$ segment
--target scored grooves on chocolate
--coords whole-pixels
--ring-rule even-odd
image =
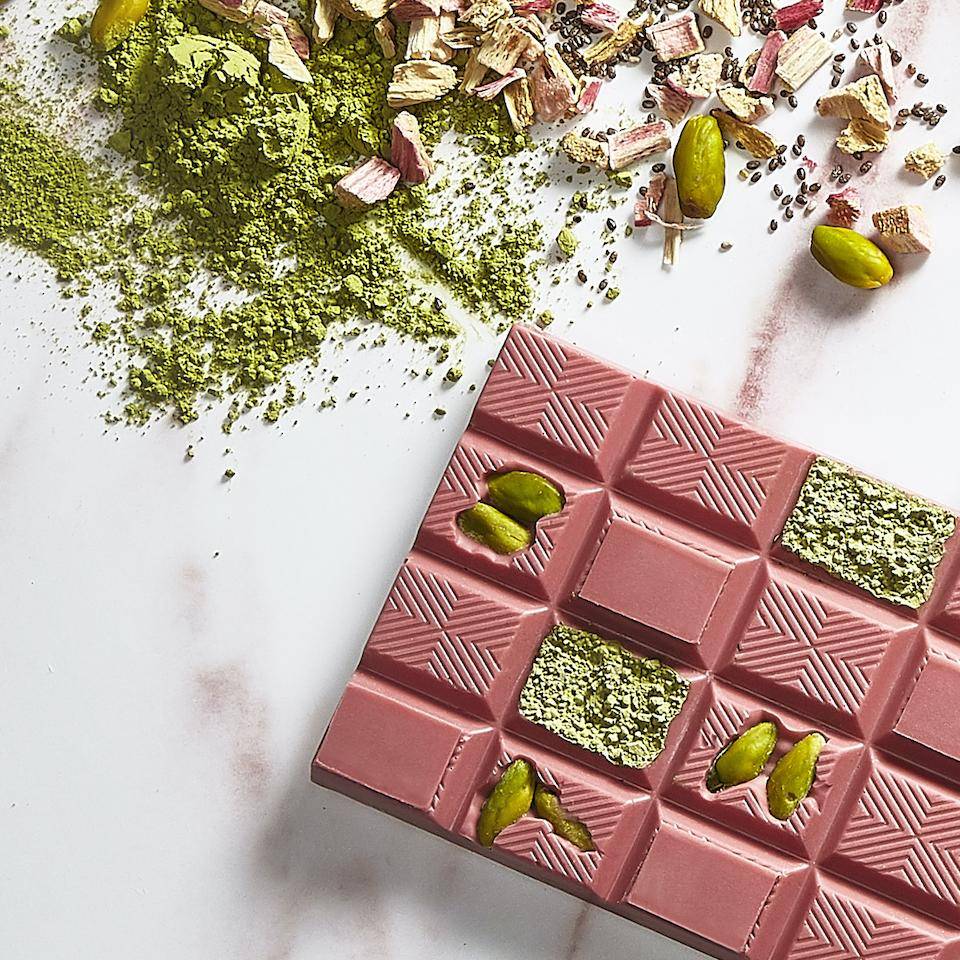
[[[940,508],[895,490],[527,328],[513,327],[453,455],[313,763],[313,779],[720,958],[759,960],[934,960],[960,957],[960,626],[960,551],[952,517]],[[595,634],[635,655],[661,660],[690,686],[659,756],[644,768],[616,763],[525,716],[518,703],[545,637],[557,626]],[[501,555],[459,529],[457,515],[486,499],[489,477],[509,470],[535,474],[554,488],[552,509],[530,526],[526,549]],[[541,784],[590,831],[596,849],[578,849],[548,821],[528,814],[500,831],[486,849],[475,840],[479,809],[508,764],[520,758],[532,765]],[[771,815],[763,786],[777,759],[811,731],[826,736],[812,789],[785,821]],[[713,794],[705,777],[720,750],[757,722],[776,722],[777,742],[763,776]],[[857,516],[854,495],[863,488],[864,542],[875,548],[889,533],[890,517],[874,512],[869,498],[892,503],[913,526],[892,557],[859,555],[842,524]],[[835,510],[817,512],[831,495],[845,497]]]

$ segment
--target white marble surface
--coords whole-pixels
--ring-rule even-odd
[[[425,957],[539,960],[636,957],[677,960],[697,954],[309,783],[308,763],[476,395],[461,388],[481,380],[499,341],[490,333],[472,329],[463,346],[466,377],[452,390],[403,375],[405,350],[330,355],[341,368],[342,395],[359,387],[360,397],[323,413],[308,405],[278,428],[259,425],[224,439],[213,416],[189,427],[103,430],[94,382],[83,382],[93,357],[74,328],[73,308],[50,293],[47,274],[7,250],[0,273],[0,896],[0,954],[5,960],[124,959],[151,960],[420,960]],[[873,294],[847,290],[816,269],[804,252],[810,221],[799,220],[768,238],[769,193],[735,182],[711,229],[685,245],[682,266],[671,275],[660,270],[649,240],[620,245],[624,293],[617,302],[585,311],[577,295],[560,301],[555,331],[595,351],[950,505],[960,507],[956,296],[960,244],[954,236],[960,158],[949,158],[950,183],[939,192],[907,182],[897,168],[905,149],[930,138],[911,126],[870,176],[868,207],[903,196],[927,203],[940,247],[928,263],[905,266],[894,285]],[[926,0],[908,0],[891,11],[891,33],[935,80],[922,96],[948,102],[956,76],[949,4],[925,22]],[[809,120],[812,88],[797,115],[774,118],[785,136],[812,129],[810,155],[820,159],[835,124]],[[952,112],[933,138],[947,148],[960,139]],[[636,97],[641,82],[627,77],[617,89]],[[440,421],[430,414],[439,401],[450,412]],[[736,243],[728,255],[715,248],[726,237]],[[220,480],[227,465],[238,469],[231,483]],[[908,104],[922,95],[909,84]]]

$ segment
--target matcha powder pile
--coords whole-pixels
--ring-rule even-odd
[[[99,84],[94,103],[117,122],[108,143],[140,180],[135,201],[56,138],[39,133],[8,95],[0,112],[0,233],[46,257],[80,294],[107,285],[117,292],[118,320],[95,325],[94,338],[121,347],[128,360],[119,379],[128,392],[125,417],[139,423],[168,410],[187,422],[205,402],[231,400],[230,423],[242,410],[263,403],[269,420],[298,397],[288,378],[318,358],[321,345],[334,326],[349,335],[371,320],[430,345],[440,345],[459,331],[446,309],[453,301],[489,322],[530,318],[542,234],[503,162],[529,145],[515,134],[500,106],[457,95],[414,109],[430,150],[450,130],[458,144],[454,159],[425,185],[398,190],[385,202],[359,212],[345,210],[334,200],[333,185],[363,158],[388,152],[392,118],[385,96],[393,64],[375,44],[370,26],[340,20],[331,43],[316,47],[309,63],[313,84],[293,84],[264,63],[265,43],[203,9],[195,0],[157,0],[127,41],[99,58]],[[211,295],[226,290],[228,306],[213,308]]]

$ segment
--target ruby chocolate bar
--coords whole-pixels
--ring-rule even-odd
[[[315,757],[313,780],[720,958],[759,960],[956,960],[960,955],[960,563],[954,516],[936,505],[779,439],[527,328],[511,331]]]

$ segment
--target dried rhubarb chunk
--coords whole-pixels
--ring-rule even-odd
[[[874,14],[880,11],[885,1],[886,0],[846,0],[846,9],[869,14]]]
[[[933,243],[929,225],[923,208],[917,205],[903,205],[874,213],[872,218],[874,226],[879,234],[879,245],[888,252],[902,254],[931,253]]]
[[[816,31],[807,26],[802,26],[789,36],[780,49],[777,58],[776,75],[793,91],[797,90],[813,76],[833,55],[833,47]]]
[[[409,22],[416,19],[431,17],[438,17],[440,13],[440,0],[399,0],[390,7],[390,15],[397,22]]]
[[[670,123],[675,126],[688,114],[694,99],[684,92],[666,84],[652,84],[647,87],[645,95],[654,101],[661,115]]]
[[[585,25],[605,31],[615,31],[624,18],[622,13],[614,7],[602,2],[591,2],[581,8],[580,19]]]
[[[580,82],[554,48],[550,45],[531,71],[530,78],[533,108],[536,119],[542,122],[553,122],[573,111],[578,101],[580,93]]]
[[[433,172],[434,165],[423,142],[416,117],[403,110],[394,119],[391,135],[391,162],[400,172],[401,179],[408,183],[418,184],[426,181]]]
[[[647,27],[646,36],[660,62],[667,62],[689,56],[701,52],[706,48],[698,27],[695,14],[688,11]]]
[[[513,10],[508,0],[475,0],[460,16],[461,20],[482,30],[488,30],[497,21],[512,14]]]
[[[596,77],[590,77],[585,79],[583,88],[576,106],[577,113],[582,114],[588,113],[594,108],[601,88],[604,82],[602,78]]]
[[[635,203],[634,214],[634,227],[641,228],[650,226],[656,222],[651,215],[656,216],[665,190],[667,177],[664,173],[653,174],[645,190],[639,195]]]
[[[800,0],[798,2],[782,7],[774,12],[774,21],[777,29],[789,34],[823,12],[823,0]]]
[[[772,89],[780,51],[787,39],[786,35],[780,31],[772,31],[766,38],[757,58],[754,71],[747,81],[747,89],[756,93],[769,94]]]
[[[670,136],[672,129],[665,121],[656,121],[652,123],[637,126],[610,136],[608,142],[610,168],[615,171],[622,170],[649,156],[669,150],[671,142]]]
[[[526,71],[519,67],[515,67],[506,74],[496,79],[475,88],[473,92],[480,99],[489,101],[494,99],[508,87],[512,83],[526,77]]]
[[[437,100],[457,85],[457,75],[453,66],[428,60],[411,60],[398,64],[394,69],[387,93],[387,102],[391,108],[396,109]]]
[[[310,37],[314,44],[322,45],[326,43],[332,38],[336,20],[339,15],[331,0],[313,0],[310,6],[309,27]]]
[[[606,64],[611,62],[639,39],[645,27],[650,21],[649,17],[645,19],[628,18],[623,20],[615,30],[602,38],[582,52],[582,57],[588,67],[597,65]]]
[[[514,130],[520,134],[531,127],[535,119],[531,85],[529,79],[525,77],[507,87],[503,92],[504,101],[509,119]]]
[[[371,157],[337,182],[334,187],[334,193],[341,205],[348,209],[362,209],[385,199],[392,193],[400,179],[400,171],[380,157]]]

